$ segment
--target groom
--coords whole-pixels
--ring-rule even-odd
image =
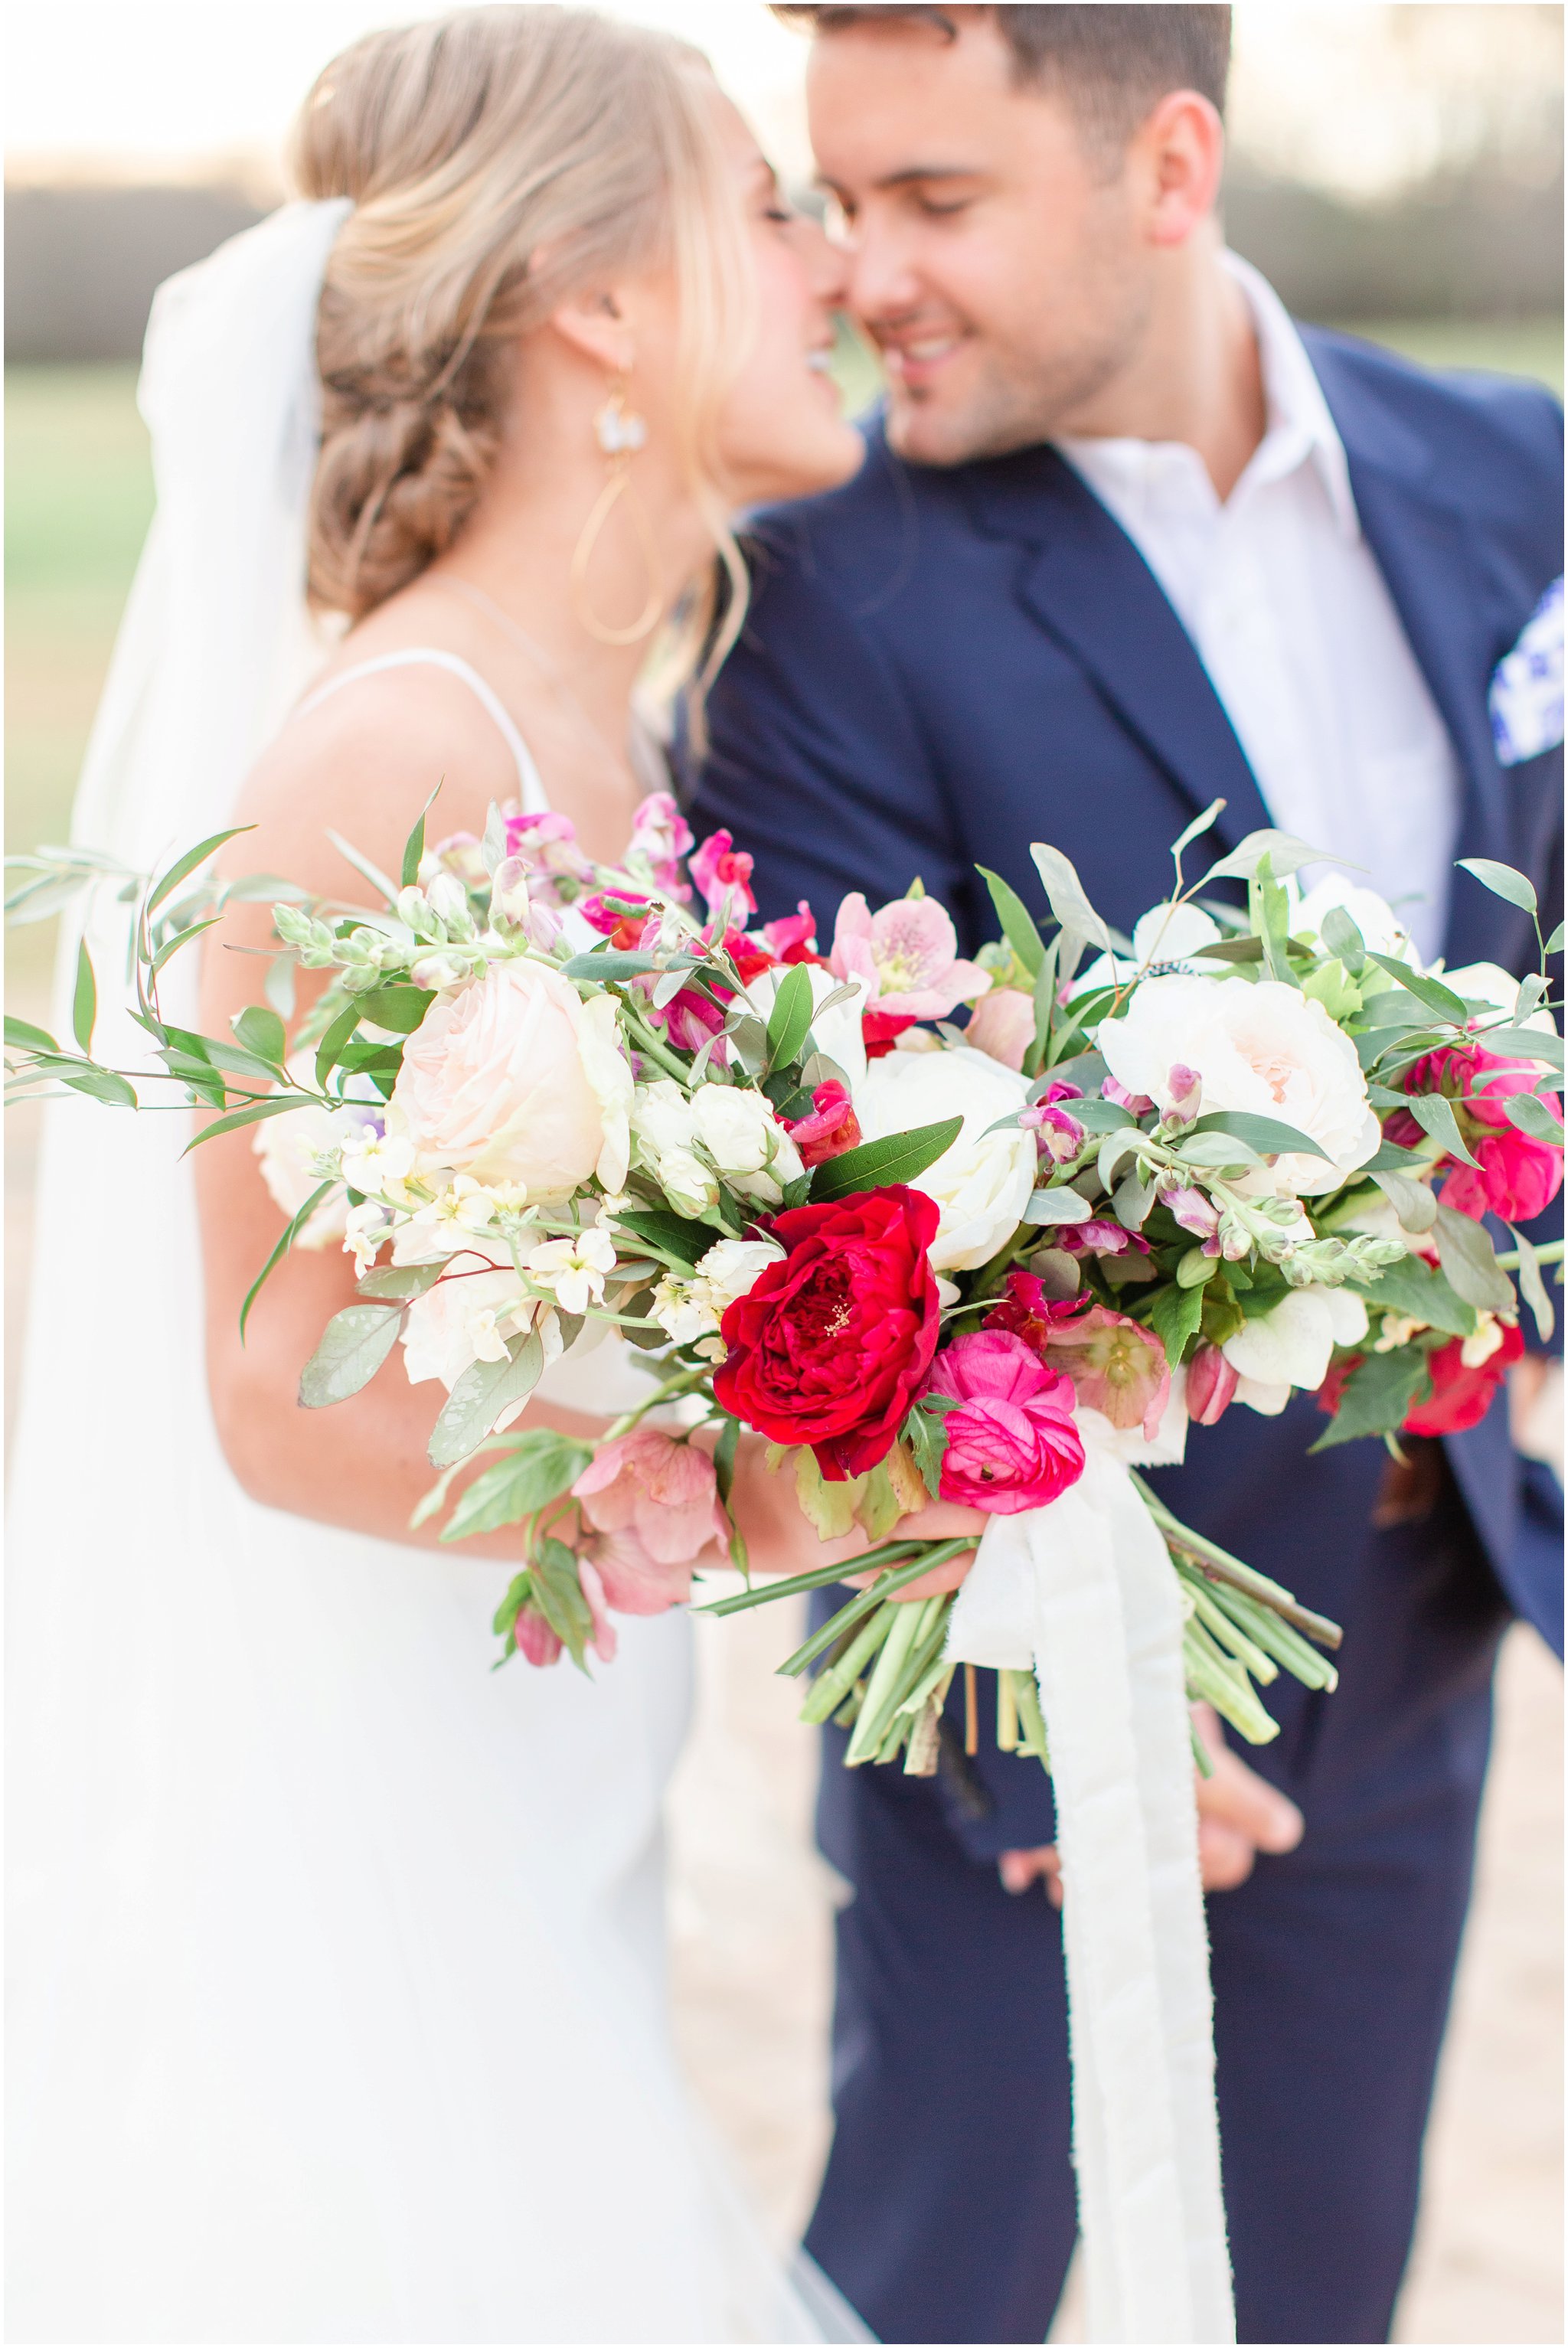
[[[974,865],[996,868],[1043,917],[1029,842],[1060,845],[1106,916],[1124,930],[1169,887],[1168,843],[1199,808],[1223,796],[1213,855],[1268,822],[1319,843],[1404,907],[1424,956],[1530,966],[1529,922],[1453,866],[1480,854],[1527,870],[1553,924],[1561,870],[1561,737],[1501,668],[1562,565],[1560,413],[1527,385],[1437,377],[1335,335],[1296,329],[1264,281],[1225,252],[1216,215],[1230,11],[1216,6],[782,7],[810,25],[810,113],[821,176],[845,222],[854,308],[885,359],[889,399],[855,483],[762,521],[752,613],[714,695],[698,816],[754,852],[769,915],[809,897],[825,926],[846,891],[885,901],[919,878],[951,909],[968,953],[995,927]],[[1469,1891],[1497,1642],[1511,1609],[1553,1635],[1562,1621],[1541,1473],[1514,1459],[1501,1407],[1470,1435],[1414,1446],[1403,1469],[1368,1441],[1307,1457],[1323,1420],[1301,1399],[1275,1420],[1233,1407],[1160,1487],[1177,1512],[1346,1625],[1339,1692],[1269,1691],[1282,1735],[1253,1758],[1276,1793],[1234,1780],[1227,1882],[1209,1901],[1224,2167],[1242,2340],[1364,2342],[1386,2337],[1415,2219],[1420,2147]],[[1039,2341],[1048,2328],[1075,2235],[1060,1921],[1037,1886],[1054,1829],[1042,1774],[989,1746],[931,1780],[840,1767],[830,1731],[819,1831],[854,1894],[840,1921],[832,2150],[808,2247],[885,2341]]]

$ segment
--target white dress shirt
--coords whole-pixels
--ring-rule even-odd
[[[1460,777],[1451,744],[1358,521],[1344,449],[1304,345],[1274,290],[1252,266],[1228,252],[1222,258],[1246,297],[1257,337],[1267,413],[1266,435],[1222,503],[1198,453],[1188,445],[1103,438],[1064,438],[1056,445],[1137,546],[1188,632],[1247,757],[1274,824],[1325,850],[1396,905],[1427,961],[1440,953],[1459,819]]]

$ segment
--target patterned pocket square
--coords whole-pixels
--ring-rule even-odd
[[[1518,765],[1562,744],[1564,736],[1564,582],[1562,577],[1545,592],[1512,650],[1498,664],[1489,691],[1489,709],[1498,759],[1504,766]]]

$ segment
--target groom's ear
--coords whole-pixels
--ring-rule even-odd
[[[1127,159],[1142,197],[1146,232],[1150,242],[1166,247],[1181,245],[1213,211],[1219,198],[1224,157],[1224,131],[1221,116],[1212,102],[1195,90],[1179,89],[1163,96],[1134,134]]]

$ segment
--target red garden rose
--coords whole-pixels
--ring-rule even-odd
[[[1433,1437],[1456,1434],[1477,1425],[1485,1416],[1511,1364],[1523,1354],[1525,1344],[1517,1326],[1503,1325],[1501,1344],[1479,1365],[1466,1365],[1462,1358],[1465,1341],[1457,1337],[1430,1354],[1428,1365],[1432,1380],[1432,1393],[1410,1410],[1403,1423],[1403,1431],[1412,1435]]]
[[[892,1185],[836,1202],[789,1209],[772,1219],[769,1233],[786,1251],[725,1313],[720,1331],[729,1353],[715,1376],[715,1394],[725,1409],[775,1443],[810,1446],[825,1478],[837,1482],[868,1470],[886,1457],[928,1371],[937,1344],[939,1299],[927,1252],[937,1230],[938,1210],[923,1193]]]

